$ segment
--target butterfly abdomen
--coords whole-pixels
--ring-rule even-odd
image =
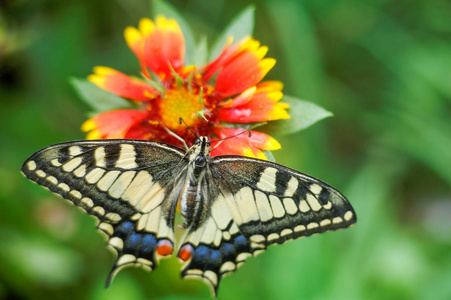
[[[184,223],[184,227],[187,228],[191,224],[196,211],[199,205],[198,194],[198,185],[197,180],[191,180],[191,179],[186,182],[184,189],[182,191],[180,199],[180,210]]]
[[[188,168],[184,186],[179,198],[180,210],[184,223],[183,227],[188,228],[192,223],[199,209],[200,196],[199,193],[202,188],[199,184],[201,182],[205,175],[207,164],[208,150],[203,143],[198,147],[194,148],[190,156]]]

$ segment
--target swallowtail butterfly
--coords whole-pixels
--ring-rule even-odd
[[[337,190],[324,182],[284,166],[271,162],[240,156],[210,156],[210,141],[205,137],[201,137],[192,147],[186,150],[165,143],[136,140],[98,140],[69,142],[53,145],[36,152],[22,166],[22,173],[31,180],[70,201],[97,219],[97,229],[106,236],[108,245],[117,252],[117,257],[108,279],[107,285],[122,267],[129,266],[140,266],[148,270],[154,270],[161,258],[171,255],[175,247],[174,230],[176,211],[180,210],[186,233],[179,243],[176,256],[184,263],[181,274],[184,278],[188,277],[203,279],[212,289],[215,296],[221,278],[241,266],[248,257],[263,252],[270,245],[281,244],[289,240],[348,227],[356,222],[356,214],[347,199]]]

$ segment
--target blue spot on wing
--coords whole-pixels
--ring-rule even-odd
[[[138,233],[134,232],[131,234],[130,234],[126,242],[126,245],[131,249],[139,247],[141,243],[143,238],[143,234]]]
[[[116,226],[113,236],[118,237],[122,239],[124,243],[123,248],[118,253],[118,257],[127,254],[131,254],[137,257],[145,258],[149,260],[155,265],[155,258],[154,260],[155,253],[157,246],[157,240],[155,235],[150,233],[136,232],[136,222],[126,221]]]
[[[221,254],[220,250],[218,250],[212,249],[210,255],[210,261],[215,265],[221,264]]]
[[[202,261],[206,261],[208,259],[209,255],[210,249],[208,246],[204,245],[201,245],[196,248],[198,249],[195,249],[194,257],[198,260]]]
[[[229,243],[225,242],[227,243],[223,243],[220,248],[222,255],[224,261],[234,261],[236,256],[237,256],[235,248],[233,244]]]
[[[114,236],[117,236],[123,239],[124,239],[133,232],[135,228],[135,224],[131,222],[127,221],[126,221],[116,227],[114,234]]]
[[[143,239],[143,251],[147,252],[154,251],[155,251],[157,244],[155,236],[152,234],[146,234],[144,238]]]
[[[247,252],[251,252],[250,249],[250,245],[248,241],[243,235],[238,235],[240,236],[235,237],[234,241],[234,245],[236,250],[238,253]]]

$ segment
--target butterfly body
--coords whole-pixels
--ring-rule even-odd
[[[183,263],[182,276],[204,279],[216,294],[221,277],[234,271],[243,264],[247,257],[261,253],[269,246],[297,238],[348,227],[356,222],[355,212],[344,196],[331,186],[317,179],[275,163],[239,156],[210,156],[210,143],[206,137],[201,137],[197,143],[187,150],[163,143],[134,140],[101,140],[68,142],[47,147],[35,153],[23,164],[22,171],[26,177],[56,193],[92,215],[98,220],[97,227],[106,237],[109,246],[117,252],[117,258],[109,277],[108,283],[122,267],[135,265],[151,270],[157,266],[160,258],[172,255],[176,244],[174,232],[176,210],[179,205],[186,234],[178,244],[177,256]]]
[[[205,137],[201,137],[194,146],[190,148],[184,158],[187,162],[186,169],[186,178],[184,184],[182,181],[183,188],[179,198],[181,215],[184,221],[183,228],[188,228],[191,224],[196,213],[199,209],[199,205],[201,200],[202,182],[204,179],[211,159],[209,155],[209,149],[210,143]]]

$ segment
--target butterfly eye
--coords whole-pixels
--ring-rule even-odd
[[[198,139],[195,141],[195,144],[199,144],[201,141],[202,140]]]

